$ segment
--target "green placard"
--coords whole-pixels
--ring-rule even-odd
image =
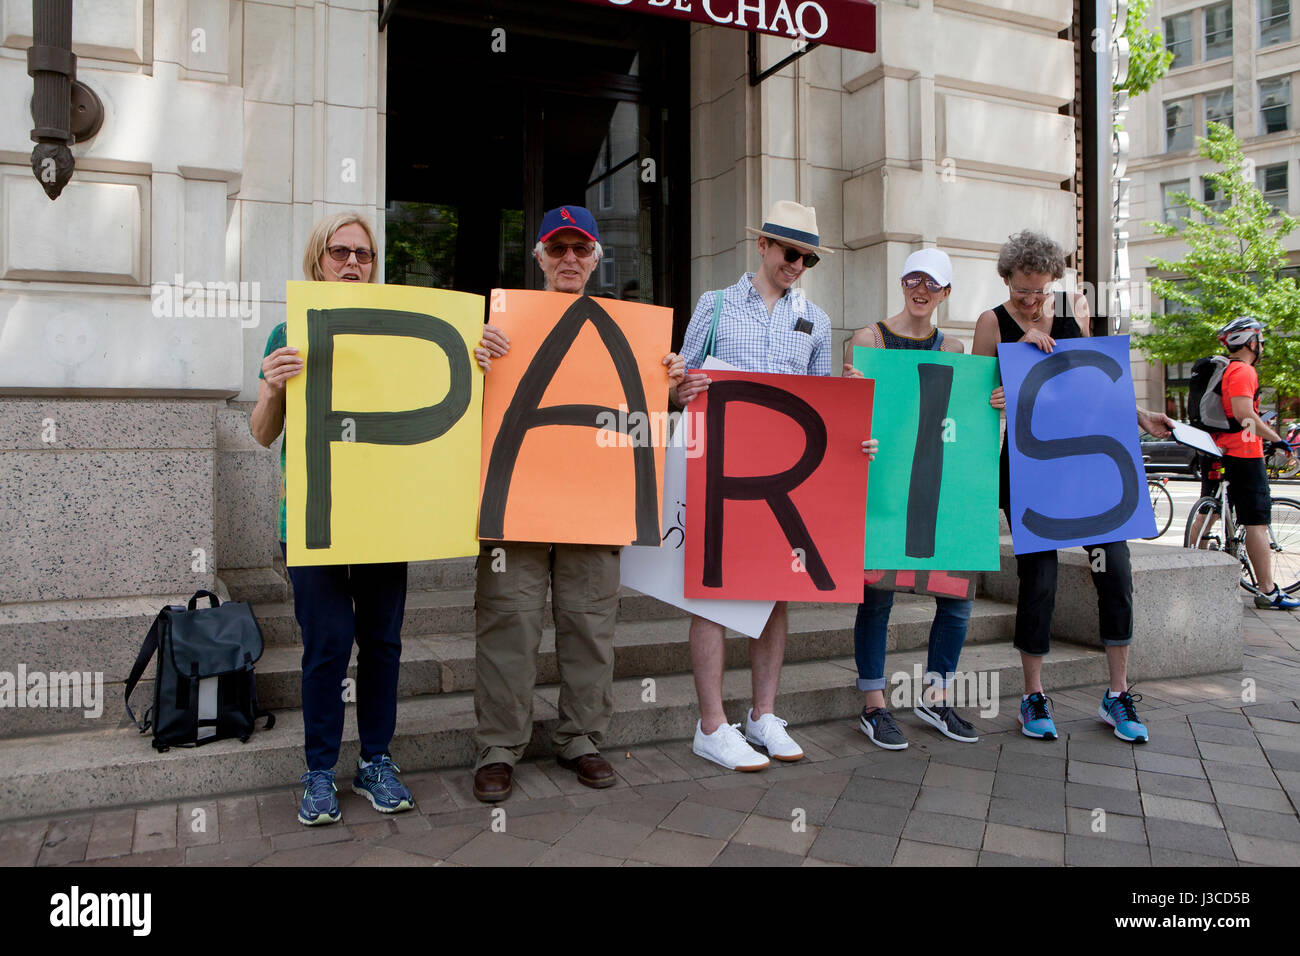
[[[890,350],[857,347],[854,351],[854,366],[876,382],[871,435],[879,440],[880,449],[869,471],[864,564],[865,569],[994,570],[1000,568],[998,506],[999,413],[989,405],[990,394],[998,382],[997,359],[934,351]]]

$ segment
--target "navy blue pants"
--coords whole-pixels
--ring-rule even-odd
[[[357,718],[362,758],[368,761],[387,753],[395,730],[402,624],[406,599],[407,563],[288,567],[294,591],[295,614],[303,636],[302,689],[307,770],[333,770],[338,758],[345,717],[344,685],[354,639],[358,647],[356,690]]]

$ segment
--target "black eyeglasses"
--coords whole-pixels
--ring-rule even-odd
[[[929,276],[917,275],[910,275],[902,279],[902,283],[905,288],[909,290],[914,290],[924,283],[928,291],[936,293],[946,287]]]
[[[358,264],[370,264],[374,258],[373,250],[363,247],[352,248],[342,245],[334,245],[327,248],[328,253],[333,260],[341,263],[347,261],[350,255],[355,254]]]
[[[811,269],[820,262],[820,257],[814,253],[805,253],[798,249],[784,244],[775,240],[770,240],[774,245],[783,250],[785,263],[793,263],[801,258],[805,267]]]

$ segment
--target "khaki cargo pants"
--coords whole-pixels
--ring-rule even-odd
[[[499,762],[515,765],[531,739],[534,691],[545,601],[549,584],[556,627],[556,653],[561,685],[558,703],[559,719],[552,736],[557,753],[568,759],[597,752],[612,718],[613,646],[620,577],[619,548],[607,546],[483,541],[477,565],[476,606],[476,678],[475,695],[477,767]]]

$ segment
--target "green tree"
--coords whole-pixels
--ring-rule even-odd
[[[1258,367],[1261,383],[1294,395],[1300,388],[1300,290],[1294,277],[1281,274],[1289,265],[1283,239],[1300,225],[1293,217],[1272,207],[1254,182],[1253,163],[1242,155],[1240,142],[1229,127],[1211,122],[1207,137],[1197,139],[1199,153],[1219,166],[1205,178],[1227,205],[1218,210],[1187,194],[1175,194],[1172,201],[1189,208],[1177,223],[1150,222],[1157,235],[1179,239],[1188,246],[1184,257],[1175,261],[1152,257],[1149,266],[1165,276],[1150,279],[1152,295],[1166,302],[1165,315],[1133,315],[1135,322],[1149,321],[1151,332],[1134,338],[1136,344],[1149,358],[1168,364],[1187,362],[1221,351],[1216,331],[1238,316],[1256,316],[1269,328],[1263,360]]]
[[[1129,41],[1129,67],[1127,76],[1114,86],[1115,92],[1126,91],[1134,97],[1149,90],[1151,86],[1167,73],[1175,56],[1165,48],[1163,37],[1158,33],[1147,28],[1145,22],[1152,0],[1129,0],[1124,35]]]

